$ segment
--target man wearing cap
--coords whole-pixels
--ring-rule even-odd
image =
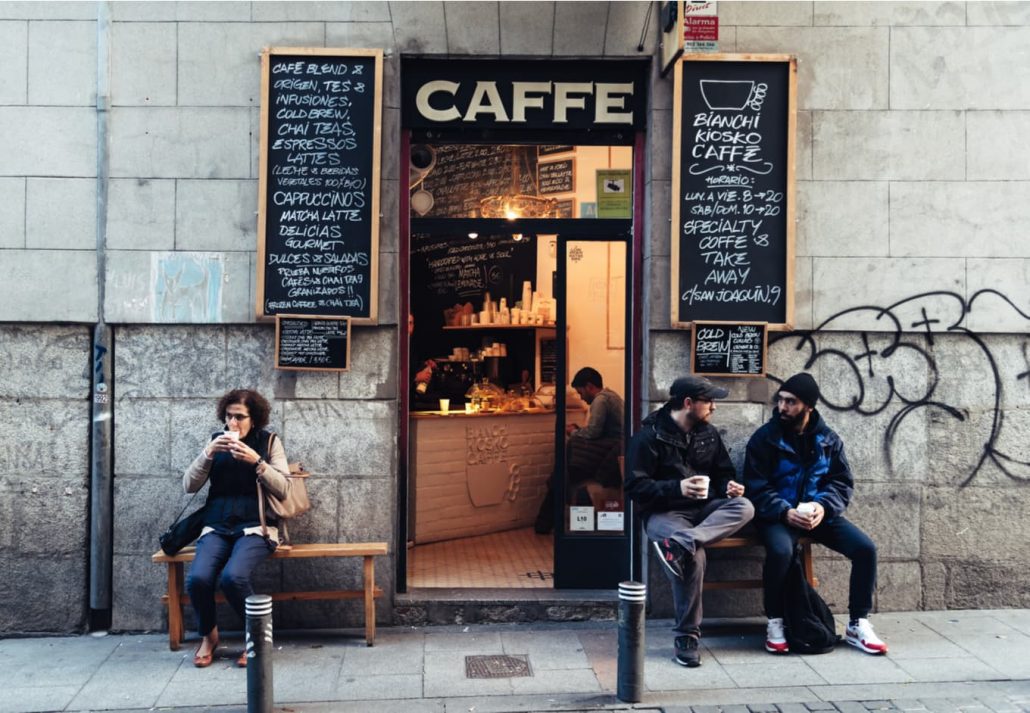
[[[715,408],[714,400],[725,398],[729,392],[703,378],[691,376],[676,379],[670,389],[670,401],[644,419],[641,430],[634,435],[627,450],[625,493],[638,505],[647,535],[652,541],[672,586],[676,617],[674,632],[675,662],[688,667],[700,666],[699,640],[702,615],[702,589],[706,560],[705,546],[731,535],[753,518],[754,510],[751,503],[743,497],[744,486],[734,481],[735,471],[718,431],[709,421]]]
[[[748,496],[755,505],[757,526],[765,542],[766,558],[763,570],[764,606],[768,619],[765,649],[774,654],[788,654],[783,621],[784,606],[783,586],[798,538],[804,535],[846,556],[852,562],[849,597],[849,623],[846,629],[846,642],[869,654],[887,654],[887,645],[878,638],[867,618],[871,608],[876,578],[877,558],[875,545],[867,535],[844,517],[853,489],[853,479],[840,437],[826,425],[816,408],[821,393],[815,380],[809,373],[799,373],[789,378],[777,392],[775,409],[770,420],[753,434],[747,445],[744,474]]]

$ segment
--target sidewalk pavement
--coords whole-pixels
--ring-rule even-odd
[[[685,669],[672,662],[671,621],[657,619],[646,624],[645,699],[634,706],[616,700],[617,623],[603,622],[379,628],[375,647],[365,647],[363,632],[276,632],[274,667],[275,710],[302,713],[454,713],[629,710],[670,713],[792,713],[900,710],[928,713],[1013,713],[1030,711],[1030,610],[887,613],[872,617],[878,633],[890,646],[889,656],[873,657],[843,643],[828,655],[775,657],[763,651],[764,625],[753,619],[705,629],[701,668]],[[169,651],[165,634],[0,639],[0,713],[47,711],[246,711],[246,672],[232,665],[243,647],[239,636],[225,640],[213,665],[205,670],[192,667],[193,640],[178,652]],[[530,675],[484,679],[466,677],[466,656],[503,655],[526,657]]]

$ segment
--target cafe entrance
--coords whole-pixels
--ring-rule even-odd
[[[540,589],[606,589],[631,576],[632,510],[622,494],[622,456],[630,425],[638,418],[641,328],[640,314],[642,134],[631,125],[572,132],[546,121],[546,129],[424,127],[413,115],[428,102],[429,114],[444,112],[445,105],[491,102],[489,91],[476,100],[480,80],[463,96],[461,76],[453,83],[437,78],[457,63],[422,63],[410,86],[405,72],[403,155],[410,157],[405,171],[400,236],[402,315],[409,327],[402,340],[401,531],[407,546],[399,555],[398,592],[439,588]],[[644,100],[640,82],[621,83],[624,107],[632,115],[634,102]],[[527,105],[553,115],[553,90],[534,82],[539,97]],[[569,76],[577,62],[529,63],[537,73],[554,64]],[[492,118],[521,110],[493,103]],[[590,388],[572,388],[583,373],[590,373]],[[522,63],[499,63],[510,75]],[[502,103],[503,82],[496,82],[495,97]],[[490,69],[490,63],[476,63],[479,72]],[[644,65],[629,63],[636,74]]]

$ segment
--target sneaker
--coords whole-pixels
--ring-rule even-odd
[[[700,667],[701,663],[699,648],[699,639],[694,636],[686,635],[677,637],[674,641],[675,654],[674,661],[678,664],[689,668]]]
[[[682,579],[684,574],[683,570],[682,561],[686,554],[686,550],[678,543],[671,539],[665,538],[666,539],[652,542],[660,560],[669,572],[677,578]]]
[[[845,638],[848,643],[867,653],[874,655],[883,655],[887,653],[888,649],[887,645],[877,637],[870,622],[864,617],[847,624]]]
[[[769,618],[767,625],[767,634],[765,647],[768,652],[776,654],[786,654],[790,651],[785,636],[783,618]]]

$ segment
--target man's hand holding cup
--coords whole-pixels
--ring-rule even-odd
[[[825,515],[825,511],[822,505],[816,502],[805,502],[800,504],[795,508],[788,510],[787,517],[788,524],[803,530],[810,531],[819,525],[822,521]]]
[[[700,500],[704,500],[708,498],[708,494],[710,479],[708,475],[696,475],[684,479],[680,481],[681,491],[684,496],[689,499]]]

